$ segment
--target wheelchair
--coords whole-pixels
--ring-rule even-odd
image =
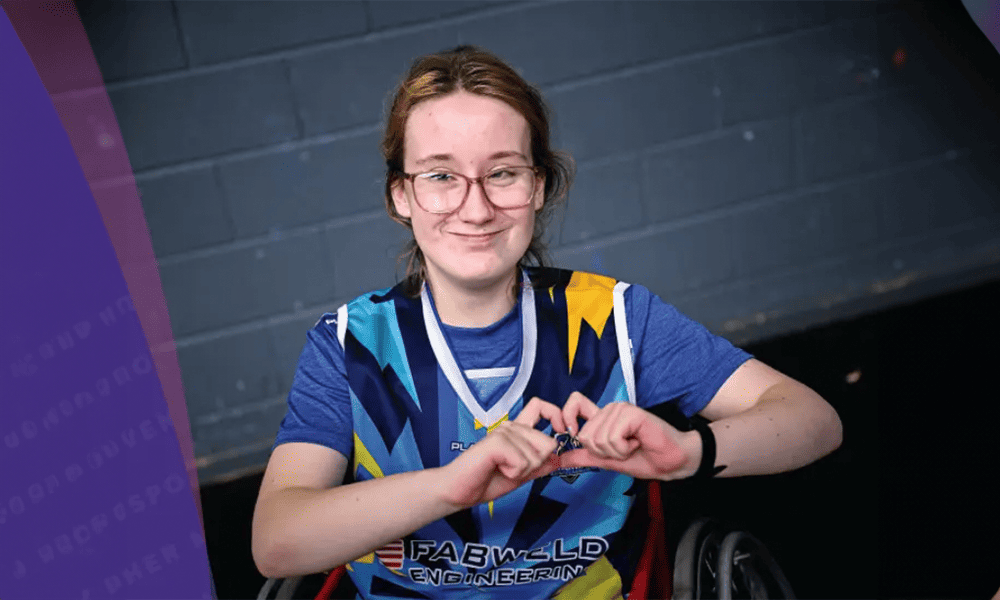
[[[643,600],[657,598],[676,600],[795,599],[794,594],[786,577],[764,545],[751,534],[716,519],[699,517],[687,527],[679,540],[672,562],[669,558],[658,482],[649,482],[647,500],[650,522],[650,528],[627,600]],[[305,598],[324,600],[335,598],[354,598],[356,593],[342,566],[326,573],[280,579],[268,579],[257,596],[258,600]]]

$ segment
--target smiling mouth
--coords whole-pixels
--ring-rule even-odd
[[[486,241],[493,238],[501,232],[496,231],[495,232],[471,234],[455,233],[452,234],[470,241]]]

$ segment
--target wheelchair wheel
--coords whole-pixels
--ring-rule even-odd
[[[257,596],[257,600],[288,600],[295,598],[295,594],[303,577],[290,577],[282,579],[268,579]]]
[[[795,597],[785,576],[762,543],[745,531],[734,530],[715,519],[702,518],[695,521],[685,530],[675,552],[674,567],[673,600],[741,599],[760,600],[785,598],[790,600]]]
[[[328,573],[316,573],[302,576],[268,579],[258,593],[257,600],[312,600],[319,597],[322,592],[324,598],[355,598],[355,591],[348,577],[344,577],[345,581],[340,581],[340,585],[327,593],[323,593],[328,577]]]
[[[778,598],[794,600],[795,596],[786,577],[764,545],[755,537],[744,531],[733,531],[726,534],[720,545],[717,558],[717,568],[719,584],[718,596],[719,600],[731,600],[735,598],[748,598],[752,600],[763,600]]]
[[[695,521],[686,529],[679,542],[675,553],[674,564],[673,600],[701,600],[714,597],[716,575],[718,546],[721,540],[720,530],[721,524],[716,519],[702,518]]]

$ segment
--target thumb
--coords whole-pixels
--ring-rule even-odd
[[[561,456],[553,454],[546,459],[546,460],[541,466],[530,473],[528,479],[535,479],[549,474],[564,466]]]
[[[598,457],[593,454],[586,449],[576,449],[564,453],[560,456],[562,468],[589,467],[594,467],[611,470],[617,470],[613,467],[620,463],[618,460]]]

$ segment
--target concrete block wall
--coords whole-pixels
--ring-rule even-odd
[[[383,214],[378,141],[386,97],[415,56],[469,42],[494,50],[540,87],[555,113],[555,143],[575,156],[579,172],[566,210],[554,221],[551,236],[556,263],[643,284],[715,331],[742,343],[886,305],[899,290],[944,291],[968,279],[995,276],[1000,244],[996,105],[959,69],[920,15],[904,5],[882,2],[620,2],[324,1],[79,1],[78,6],[115,108],[139,187],[170,312],[203,483],[225,480],[263,467],[285,407],[285,397],[306,332],[321,314],[362,292],[393,284],[405,232]]]

